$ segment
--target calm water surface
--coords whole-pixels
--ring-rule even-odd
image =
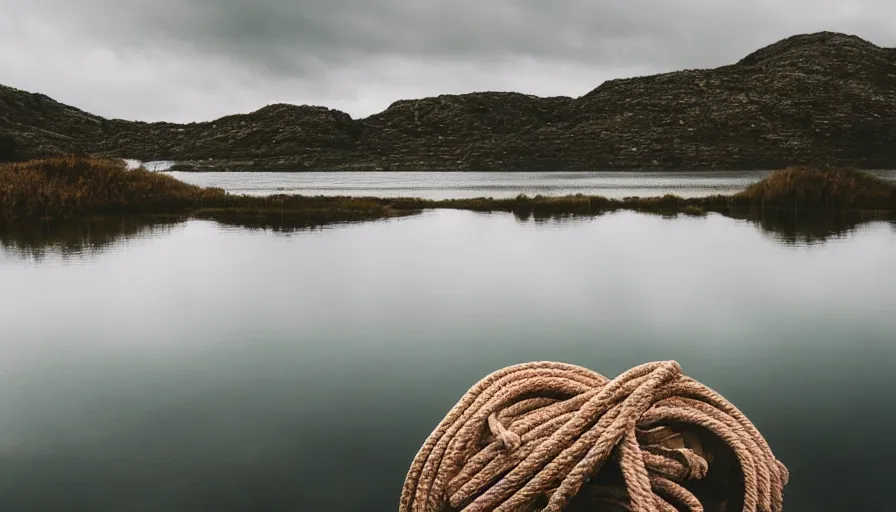
[[[508,364],[541,359],[573,362],[612,376],[636,364],[659,359],[678,359],[687,373],[723,393],[755,422],[793,474],[786,499],[787,511],[891,510],[890,482],[896,442],[890,434],[896,393],[896,229],[891,223],[869,223],[841,237],[809,245],[785,243],[751,223],[719,217],[666,219],[624,212],[576,221],[523,222],[507,215],[438,210],[416,217],[287,234],[224,227],[200,221],[157,227],[89,232],[95,243],[83,252],[71,237],[55,248],[41,248],[26,237],[0,237],[0,510],[63,511],[325,510],[366,512],[395,510],[405,473],[420,444],[459,397],[482,376]]]
[[[766,176],[769,172],[749,172],[678,173],[604,172],[558,173],[491,173],[457,172],[405,173],[400,172],[294,173],[196,173],[174,172],[167,173],[181,180],[198,185],[219,187],[233,193],[253,195],[290,194],[394,197],[421,197],[435,199],[481,197],[514,197],[520,194],[535,195],[563,195],[579,193],[621,198],[628,196],[658,196],[668,193],[691,197],[724,193],[733,193]]]
[[[464,172],[331,172],[287,173],[201,173],[167,172],[180,180],[199,185],[219,187],[233,193],[253,195],[290,194],[343,196],[418,197],[437,199],[483,197],[514,197],[520,194],[535,195],[565,195],[578,193],[616,198],[631,196],[661,196],[665,194],[674,194],[684,197],[696,197],[717,194],[733,194],[769,175],[768,171],[715,171],[711,172],[616,172],[486,173]],[[896,171],[873,171],[886,179],[896,180]]]

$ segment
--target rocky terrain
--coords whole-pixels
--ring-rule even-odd
[[[896,49],[882,48],[855,36],[827,32],[794,36],[761,49],[728,66],[609,81],[579,98],[545,98],[515,93],[486,92],[397,101],[382,112],[359,120],[343,112],[317,106],[269,105],[253,113],[229,116],[210,122],[184,124],[135,122],[105,119],[59,103],[46,96],[0,86],[0,132],[19,159],[74,153],[145,160],[173,160],[181,170],[448,170],[521,171],[772,169],[794,164],[824,164],[866,168],[896,168]]]

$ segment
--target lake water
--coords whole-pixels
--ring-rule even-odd
[[[55,242],[37,232],[0,235],[0,511],[192,511],[321,510],[366,512],[395,510],[405,473],[420,444],[459,397],[482,376],[504,366],[531,360],[558,360],[583,365],[610,376],[649,360],[676,359],[687,373],[729,397],[755,422],[792,474],[785,501],[788,511],[891,509],[890,485],[896,441],[890,434],[896,397],[896,226],[882,222],[866,224],[841,236],[808,244],[721,216],[669,219],[626,212],[569,221],[522,221],[509,214],[433,211],[414,217],[288,233],[232,228],[205,221],[149,226],[135,221],[99,223],[55,234]]]
[[[565,195],[578,193],[616,198],[631,196],[661,196],[665,194],[674,194],[684,197],[696,197],[717,194],[734,194],[768,175],[769,171],[714,171],[710,172],[552,172],[540,173],[414,172],[380,172],[220,173],[167,172],[180,180],[197,185],[219,187],[236,194],[258,195],[289,194],[343,196],[418,197],[433,199],[484,197],[514,197],[520,194],[535,195]],[[884,178],[896,181],[896,171],[871,171]]]
[[[562,195],[579,193],[621,198],[628,196],[657,196],[669,193],[685,196],[696,196],[737,192],[766,176],[768,172],[754,172],[684,173],[630,173],[608,172],[572,173],[469,173],[443,172],[419,173],[384,172],[310,173],[196,173],[174,172],[168,173],[180,180],[203,186],[216,186],[236,194],[263,195],[282,193],[309,195],[398,197],[421,197],[435,199],[481,197],[514,197],[520,194],[535,195]]]

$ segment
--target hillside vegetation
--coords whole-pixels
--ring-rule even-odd
[[[18,159],[74,154],[176,162],[178,170],[275,171],[391,170],[402,171],[552,171],[777,169],[796,163],[824,163],[862,169],[896,168],[896,51],[848,34],[823,32],[793,36],[760,49],[732,64],[712,69],[696,69],[607,81],[580,97],[542,97],[512,92],[483,91],[396,101],[382,112],[357,120],[347,113],[321,106],[278,104],[264,106],[255,111],[197,123],[140,122],[107,119],[58,102],[47,96],[0,86],[0,132],[16,140]]]

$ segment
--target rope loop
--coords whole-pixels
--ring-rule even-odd
[[[711,389],[684,375],[676,361],[660,361],[637,366],[611,380],[586,368],[557,362],[534,362],[508,367],[488,375],[468,391],[429,436],[412,462],[402,491],[399,512],[560,512],[565,510],[650,512],[661,511],[720,512],[724,511],[775,512],[783,511],[783,489],[790,477],[784,464],[777,460],[761,434],[739,409]]]

